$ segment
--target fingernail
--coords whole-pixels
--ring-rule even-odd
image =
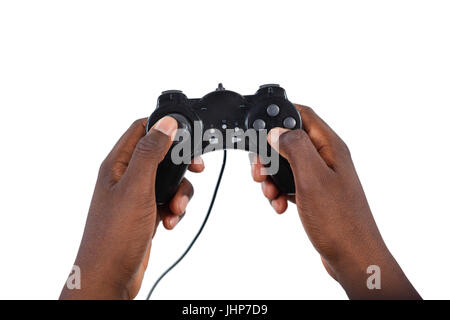
[[[180,212],[181,213],[185,212],[189,201],[189,197],[185,195],[183,196],[182,196],[179,202],[179,206]]]
[[[274,200],[273,199],[270,203],[273,208],[277,213],[278,211],[278,207],[279,209],[278,202]]]
[[[162,118],[151,128],[157,130],[170,137],[172,141],[174,140],[176,133],[178,127],[177,122],[175,119],[169,116],[166,116]]]
[[[270,130],[267,138],[269,143],[272,147],[274,149],[278,152],[279,150],[279,139],[282,134],[288,131],[289,131],[289,129],[281,128],[277,127]]]
[[[179,217],[177,216],[173,216],[169,218],[169,224],[171,228],[174,228],[177,224],[179,221]]]

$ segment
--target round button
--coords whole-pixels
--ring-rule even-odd
[[[291,129],[295,128],[296,124],[296,120],[292,117],[289,117],[285,118],[283,122],[283,126],[286,128]]]
[[[265,128],[266,124],[264,120],[260,119],[256,119],[253,123],[253,128],[257,130],[261,130]]]
[[[280,109],[277,104],[272,104],[268,106],[266,110],[268,115],[272,117],[274,117],[278,115],[280,110]]]

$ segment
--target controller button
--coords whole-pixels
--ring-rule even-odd
[[[283,122],[283,126],[286,128],[291,129],[295,128],[296,124],[296,120],[292,117],[289,117],[285,118]]]
[[[280,87],[280,85],[278,84],[266,84],[262,85],[258,88],[262,89],[270,87]]]
[[[256,119],[253,123],[253,128],[257,130],[261,130],[265,128],[266,124],[264,120],[260,119]]]
[[[278,115],[280,110],[281,109],[277,106],[279,105],[274,104],[270,104],[267,108],[267,110],[266,110],[268,115],[272,117],[274,117]]]
[[[178,94],[183,92],[180,90],[165,90],[167,91],[163,91],[161,94],[161,95],[166,94]]]
[[[209,143],[212,144],[218,144],[219,140],[219,139],[215,137],[211,137],[210,139],[209,137]]]

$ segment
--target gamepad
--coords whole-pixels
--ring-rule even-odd
[[[159,119],[165,116],[171,116],[177,120],[179,130],[170,150],[158,167],[156,179],[156,200],[158,204],[167,203],[174,195],[191,161],[195,157],[208,152],[221,149],[241,149],[257,153],[265,164],[278,157],[279,161],[277,170],[270,175],[276,185],[282,193],[291,194],[295,193],[294,179],[289,163],[267,144],[267,132],[274,127],[281,127],[291,129],[298,129],[302,128],[301,116],[295,106],[288,100],[284,89],[278,85],[274,84],[262,85],[254,95],[241,95],[235,92],[227,90],[220,83],[216,90],[199,99],[189,99],[180,90],[170,90],[162,92],[157,101],[157,107],[148,120],[146,128],[147,132]]]

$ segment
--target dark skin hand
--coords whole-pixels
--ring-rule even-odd
[[[117,143],[101,165],[83,236],[75,263],[81,269],[81,289],[69,289],[65,285],[59,298],[64,299],[133,299],[139,291],[148,262],[153,237],[160,222],[168,229],[174,228],[184,214],[187,205],[193,194],[193,187],[187,179],[183,180],[171,202],[166,207],[156,207],[154,188],[157,165],[164,157],[172,143],[177,126],[177,121],[170,117],[164,117],[145,135],[146,118],[134,122]],[[203,160],[199,159],[188,167],[192,172],[200,172],[204,169]]]
[[[376,225],[346,145],[312,109],[297,105],[303,119],[304,130],[288,130],[276,127],[268,134],[269,143],[290,162],[295,178],[296,196],[281,195],[258,160],[252,167],[254,181],[261,182],[264,195],[269,199],[276,212],[283,213],[287,209],[288,201],[296,203],[302,223],[312,243],[321,256],[324,265],[329,274],[341,284],[351,299],[420,299],[419,295],[410,283],[387,248]],[[70,289],[64,285],[60,299],[133,299],[139,291],[148,262],[153,237],[160,222],[168,229],[172,229],[180,220],[193,193],[193,187],[185,178],[168,206],[160,207],[156,206],[154,189],[157,166],[170,148],[177,126],[174,118],[164,117],[145,135],[145,119],[137,120],[117,143],[103,163],[100,169],[83,236],[75,263],[81,269],[81,289]],[[366,271],[369,265],[378,265],[381,271],[381,289],[369,290],[366,285],[368,275]],[[201,172],[204,167],[201,159],[190,166],[190,171]]]
[[[295,196],[288,196],[280,193],[270,178],[264,174],[264,168],[258,158],[252,164],[252,175],[254,180],[262,184],[262,190],[276,212],[280,214],[286,211],[289,201],[295,203],[303,226],[311,242],[320,255],[327,272],[340,283],[350,299],[421,299],[386,246],[377,227],[354,166],[347,146],[331,128],[309,107],[296,105],[303,119],[303,130],[289,130],[281,128],[274,128],[269,133],[268,138],[270,145],[289,161],[294,175],[296,190]],[[370,265],[380,266],[381,276],[381,289],[368,289],[366,282],[370,275],[366,271]]]

